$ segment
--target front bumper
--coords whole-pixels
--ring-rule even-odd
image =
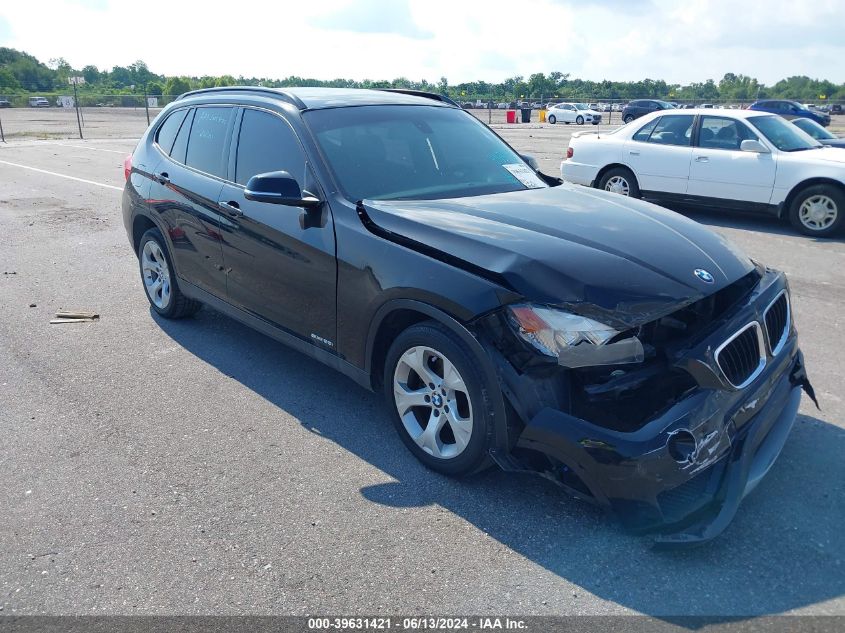
[[[686,546],[705,542],[719,535],[732,520],[743,497],[757,485],[779,455],[795,419],[800,402],[802,385],[809,385],[793,327],[786,342],[775,357],[770,357],[763,371],[743,390],[732,389],[701,379],[699,387],[633,432],[610,430],[551,407],[540,409],[526,424],[515,446],[547,455],[555,470],[545,473],[573,492],[609,510],[626,527],[638,533],[656,533],[656,541],[663,546]],[[718,332],[689,352],[687,368],[701,372],[711,350],[726,335],[750,320],[759,319],[759,305],[765,306],[785,285],[781,275],[759,290]],[[696,448],[692,456],[682,462],[670,450],[669,439],[680,431],[694,435]]]

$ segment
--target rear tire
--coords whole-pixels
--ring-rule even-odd
[[[634,198],[640,198],[640,192],[636,178],[632,172],[628,169],[623,167],[618,167],[609,170],[603,175],[599,181],[597,188],[610,192],[615,193]]]
[[[818,237],[828,237],[838,232],[845,220],[845,193],[836,186],[822,184],[807,187],[798,192],[789,208],[789,218],[792,225],[803,234]]]
[[[201,308],[202,304],[183,295],[179,289],[174,267],[164,239],[160,231],[156,228],[151,228],[144,233],[139,243],[138,256],[140,272],[146,295],[153,310],[164,318],[177,319],[193,315]]]
[[[550,115],[547,120],[551,124],[555,124],[556,122],[556,118],[554,115]]]
[[[386,354],[384,373],[384,394],[395,426],[402,440],[415,457],[430,469],[449,476],[462,476],[476,472],[489,464],[488,451],[493,433],[494,409],[490,395],[498,386],[488,384],[474,353],[449,329],[433,320],[410,326],[397,337]]]

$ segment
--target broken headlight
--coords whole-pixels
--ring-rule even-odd
[[[589,318],[555,309],[534,305],[521,304],[507,307],[507,319],[516,334],[543,355],[553,358],[562,366],[572,368],[633,363],[642,362],[644,358],[643,344],[634,336],[621,336],[623,332]]]

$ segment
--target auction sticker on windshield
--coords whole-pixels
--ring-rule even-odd
[[[529,188],[543,188],[547,186],[537,175],[537,174],[526,165],[522,164],[506,164],[502,166],[507,170],[524,185]]]

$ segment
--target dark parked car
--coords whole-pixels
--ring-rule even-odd
[[[9,100],[0,98],[0,108],[9,108],[11,107],[11,103]]]
[[[756,101],[749,106],[749,109],[777,114],[787,119],[802,118],[809,118],[824,126],[830,125],[831,120],[829,114],[816,110],[809,109],[797,102],[788,100],[783,100],[770,99]]]
[[[542,473],[576,496],[610,510],[632,529],[656,532],[661,543],[675,545],[705,541],[719,534],[779,454],[794,420],[803,388],[810,391],[792,320],[788,285],[784,275],[754,262],[714,232],[688,219],[647,203],[567,185],[542,174],[475,117],[439,97],[390,91],[304,88],[217,88],[185,94],[160,112],[125,164],[124,222],[151,310],[165,318],[186,317],[206,304],[346,374],[367,389],[383,392],[401,440],[424,465],[447,475],[467,475],[494,463],[506,470]]]
[[[836,136],[813,120],[806,118],[797,118],[792,120],[792,123],[808,134],[813,138],[824,145],[834,147],[845,148],[845,138],[841,138]]]
[[[641,100],[634,100],[630,102],[623,108],[622,115],[622,120],[626,123],[657,110],[671,109],[675,107],[668,102],[654,99],[645,99]]]

